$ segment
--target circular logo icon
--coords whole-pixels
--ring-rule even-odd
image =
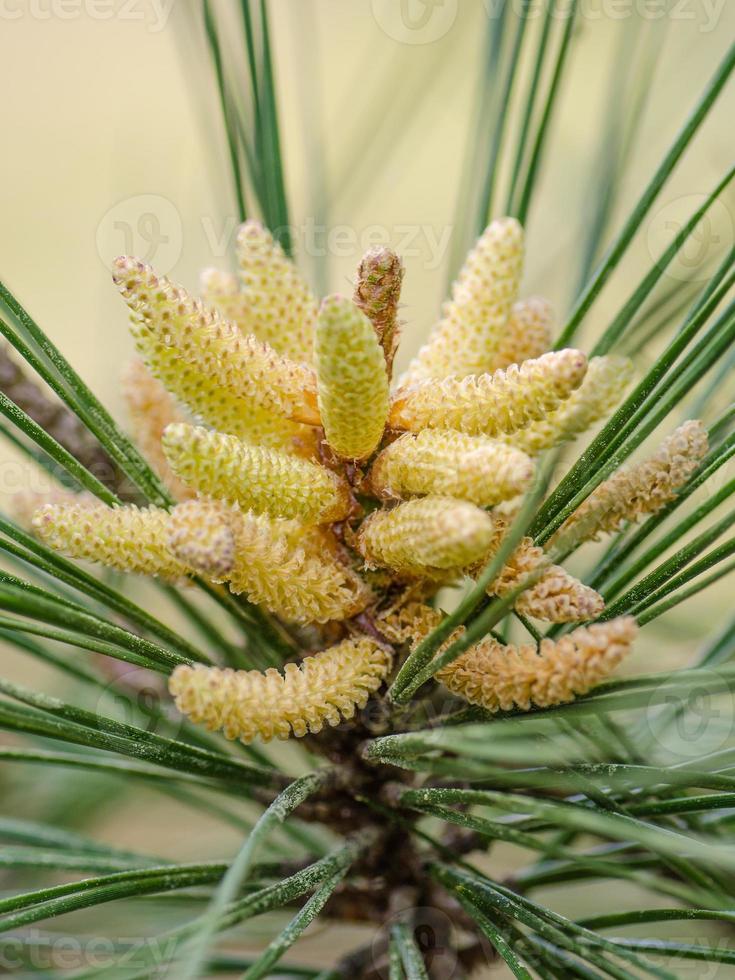
[[[171,270],[181,256],[183,239],[182,222],[178,211],[171,201],[160,195],[145,194],[126,198],[109,209],[98,224],[96,235],[97,250],[106,268],[118,255],[132,255],[155,266],[157,272],[165,274]]]
[[[665,271],[666,276],[685,281],[702,281],[707,279],[712,272],[712,265],[735,240],[735,223],[732,215],[723,201],[719,199],[713,202],[686,239]],[[666,203],[653,216],[647,228],[647,246],[652,259],[657,262],[665,250],[682,231],[688,221],[707,199],[705,194],[693,194],[680,197]]]
[[[732,692],[727,689],[727,680],[712,670],[706,677],[700,673],[690,686],[673,688],[665,682],[652,692],[646,712],[646,724],[654,743],[658,745],[670,762],[683,761],[701,757],[724,748],[730,741],[735,729],[735,700]]]
[[[110,677],[110,682],[100,693],[96,703],[96,709],[100,717],[111,718],[124,724],[138,727],[148,732],[174,737],[184,720],[175,710],[158,675],[136,666],[105,658],[103,668]]]
[[[371,0],[373,16],[381,29],[387,36],[401,43],[413,45],[420,45],[432,43],[442,38],[453,27],[458,11],[458,0]]]
[[[452,931],[452,923],[447,914],[440,909],[426,906],[403,909],[388,918],[383,928],[377,933],[373,942],[373,962],[376,973],[384,980],[388,980],[389,972],[385,940],[394,924],[405,923],[412,932],[414,940],[431,975],[451,980],[458,967],[457,956],[450,942]]]

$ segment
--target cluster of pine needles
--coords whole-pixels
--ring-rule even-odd
[[[176,803],[235,826],[245,839],[234,860],[180,863],[105,845],[59,826],[0,818],[4,865],[93,875],[0,897],[1,948],[34,975],[57,976],[53,939],[27,927],[77,909],[171,892],[205,907],[197,916],[140,943],[115,942],[109,963],[73,970],[78,978],[245,976],[461,977],[499,957],[515,977],[675,977],[678,957],[735,963],[729,946],[625,934],[626,926],[700,919],[731,923],[735,859],[728,835],[735,804],[732,749],[726,741],[682,763],[668,747],[698,685],[717,703],[735,689],[735,622],[716,635],[690,668],[657,672],[657,643],[643,627],[727,574],[733,566],[732,513],[706,521],[735,492],[735,480],[722,484],[695,508],[683,506],[735,453],[732,405],[709,422],[716,383],[692,400],[689,393],[716,365],[724,381],[733,362],[735,254],[731,247],[701,288],[689,291],[676,328],[643,372],[630,354],[658,337],[663,272],[734,174],[727,174],[638,284],[588,353],[574,345],[580,326],[733,69],[732,49],[558,331],[547,300],[522,294],[524,229],[536,169],[508,194],[510,216],[492,219],[473,244],[424,343],[403,372],[393,370],[401,332],[403,259],[388,247],[368,250],[355,270],[353,294],[317,298],[290,255],[290,241],[250,218],[236,235],[237,273],[205,269],[199,300],[134,256],[117,258],[111,274],[127,308],[137,355],[122,380],[133,438],[128,438],[13,294],[0,284],[0,330],[12,348],[0,357],[2,432],[46,474],[46,490],[16,495],[12,517],[1,516],[0,637],[66,675],[78,696],[68,702],[0,678],[0,727],[23,737],[0,747],[2,760],[150,783]],[[569,918],[533,897],[534,890],[592,879],[634,883],[654,907]],[[319,915],[329,922],[363,924],[367,939],[323,971],[279,962]],[[269,126],[252,137],[260,164],[279,160],[267,18],[261,3],[259,27],[247,16],[248,39],[261,38],[253,96]],[[276,909],[289,921],[263,951],[248,960],[216,950],[217,934]],[[254,172],[252,193],[274,225],[285,217],[281,170],[264,206],[269,170]],[[493,873],[498,842],[535,856],[507,878]],[[125,721],[94,703],[107,688],[129,699]],[[141,605],[120,586],[121,574],[150,577]],[[149,609],[156,597],[177,610],[185,630],[169,626]],[[654,672],[625,678],[625,660],[634,648]],[[222,66],[215,23],[205,3],[205,24],[216,65]],[[565,24],[556,63],[561,73],[571,34]],[[225,122],[232,122],[224,76],[219,74]],[[267,743],[290,740],[285,757]],[[242,213],[247,190],[235,180]]]

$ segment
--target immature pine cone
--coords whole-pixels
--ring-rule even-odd
[[[393,428],[417,431],[426,428],[454,429],[469,434],[495,436],[513,433],[557,408],[582,383],[587,367],[585,355],[578,350],[569,349],[545,354],[538,358],[488,374],[464,377],[446,377],[441,380],[429,380],[397,391],[393,397],[388,424]]]
[[[223,387],[240,398],[251,401],[266,411],[309,424],[320,424],[316,403],[316,388],[314,374],[307,366],[284,357],[251,335],[243,335],[236,326],[190,297],[183,288],[177,287],[164,277],[158,277],[149,266],[135,259],[121,258],[115,262],[114,280],[131,310],[131,322],[141,356],[146,360],[146,351],[154,345],[177,348],[178,354],[198,371],[210,387]]]
[[[466,700],[491,712],[550,707],[572,701],[575,697],[586,693],[608,677],[629,652],[638,630],[633,617],[621,617],[607,622],[579,628],[557,640],[543,639],[538,650],[534,644],[517,647],[499,643],[491,637],[480,642],[438,673],[437,677],[445,687]]]
[[[50,547],[70,557],[98,562],[119,570],[176,580],[185,575],[188,570],[168,549],[168,513],[156,507],[141,508],[131,505],[112,508],[102,504],[77,503],[71,502],[57,505],[47,504],[36,511],[33,520],[34,530]]]
[[[517,297],[523,265],[523,229],[514,218],[501,218],[491,223],[470,253],[453,287],[451,300],[445,306],[444,315],[399,382],[402,387],[427,379],[454,376],[461,378],[494,370],[495,362],[512,306]]]
[[[399,339],[399,324],[397,313],[404,271],[400,258],[390,248],[378,247],[368,251],[360,262],[353,299],[354,304],[364,313],[373,324],[384,352],[388,376],[392,374],[392,366]]]
[[[148,267],[131,259],[117,259],[112,277],[121,289],[133,291],[141,312],[131,311],[131,329],[139,354],[149,369],[181,403],[206,422],[219,430],[262,445],[280,448],[303,455],[311,455],[317,447],[312,427],[293,422],[216,383],[203,367],[187,361],[172,338],[162,330],[151,326],[150,321],[160,314],[159,294],[165,285],[173,292],[166,280],[159,279]]]
[[[239,230],[236,242],[239,279],[215,269],[206,269],[202,276],[202,292],[206,302],[216,307],[226,319],[234,321],[244,334],[253,334],[280,353],[294,360],[309,363],[313,360],[313,346],[318,304],[296,266],[284,253],[269,231],[255,220],[247,220]]]
[[[226,737],[248,743],[257,738],[267,742],[274,738],[302,737],[308,733],[317,734],[325,725],[334,726],[353,717],[357,709],[364,707],[370,694],[380,687],[391,666],[391,656],[371,638],[361,636],[347,639],[338,645],[306,658],[300,664],[288,663],[282,673],[272,668],[264,672],[214,668],[201,665],[176,667],[170,679],[169,689],[176,701],[177,708],[194,722],[203,724],[210,730],[221,730]]]
[[[127,407],[136,443],[148,462],[176,500],[185,500],[192,496],[192,490],[174,474],[164,454],[161,440],[165,428],[172,423],[182,422],[185,417],[175,400],[162,383],[150,373],[143,362],[136,358],[128,364],[122,378],[122,391]]]
[[[600,534],[616,532],[627,522],[634,523],[647,515],[655,513],[675,497],[678,490],[689,479],[708,450],[707,432],[699,420],[685,422],[666,439],[655,454],[642,462],[621,470],[599,485],[567,520],[549,542],[562,549],[598,538]]]
[[[528,537],[523,537],[497,576],[489,585],[487,591],[489,595],[503,596],[517,588],[530,578],[535,580],[517,596],[514,602],[514,609],[523,615],[554,623],[576,622],[594,619],[601,614],[604,608],[604,600],[595,590],[581,582],[559,565],[552,564],[549,556]],[[507,531],[507,524],[499,518],[495,518],[496,539],[483,563],[496,551]]]
[[[532,422],[525,429],[504,438],[508,443],[533,455],[575,438],[610,413],[620,400],[632,376],[632,363],[626,358],[611,356],[593,357],[589,362],[587,372],[581,384],[559,407],[542,418]]]
[[[186,424],[176,424],[168,427],[163,434],[162,447],[169,466],[184,485],[205,495],[212,496],[273,517],[297,518],[307,524],[330,523],[343,519],[349,512],[351,504],[349,485],[335,473],[315,463],[275,449],[253,445],[230,435]]]
[[[530,297],[518,301],[513,306],[502,334],[497,351],[488,370],[492,371],[507,367],[512,363],[520,364],[529,359],[538,358],[551,347],[551,331],[553,323],[553,313],[550,303],[542,297]]]
[[[246,593],[249,600],[290,621],[302,623],[319,623],[346,619],[362,611],[371,599],[369,589],[356,574],[340,557],[336,540],[330,532],[315,527],[309,528],[295,521],[276,519],[240,510],[215,501],[193,500],[177,506],[170,515],[168,544],[172,552],[183,561],[191,562],[195,553],[202,558],[195,570],[214,581],[227,581],[234,594]],[[222,552],[213,551],[207,567],[200,542],[210,543],[221,541]]]
[[[431,601],[440,588],[479,574],[508,534],[504,515],[517,506],[534,475],[532,454],[573,437],[601,417],[620,396],[628,363],[612,357],[594,358],[588,371],[585,355],[575,349],[543,353],[549,342],[552,310],[542,298],[517,299],[522,270],[523,232],[515,218],[493,221],[466,260],[438,324],[391,398],[390,387],[403,269],[399,258],[388,248],[372,249],[359,265],[353,299],[330,295],[320,307],[291,259],[262,225],[248,220],[237,235],[238,274],[209,270],[202,276],[208,307],[137,259],[116,259],[113,277],[130,310],[132,335],[144,366],[136,364],[126,392],[141,448],[179,502],[170,513],[161,508],[104,507],[81,495],[36,513],[36,531],[52,546],[73,556],[182,582],[195,575],[243,596],[283,622],[306,627],[291,634],[316,647],[362,632],[391,629],[383,610],[400,596]],[[279,674],[236,674],[195,667],[176,672],[181,709],[239,737],[303,734],[348,716],[381,684],[390,659],[375,641],[363,637],[345,642]],[[487,590],[514,602],[518,613],[552,622],[589,621],[602,611],[601,597],[558,566],[528,538],[522,539]],[[593,681],[590,665],[579,682],[573,679],[567,637],[554,649],[569,692]],[[552,697],[549,664],[538,656],[535,701]],[[675,475],[671,461],[655,470],[654,495],[663,500]],[[625,518],[630,517],[630,485],[625,486]]]
[[[436,678],[451,692],[491,712],[551,706],[571,701],[577,696],[586,693],[610,675],[628,653],[637,633],[637,626],[633,617],[620,617],[607,622],[579,628],[557,640],[543,639],[538,649],[532,644],[522,646],[504,645],[491,637],[481,640],[436,674]],[[442,613],[420,602],[410,602],[383,615],[380,621],[381,632],[395,643],[410,641],[414,648],[442,622]],[[458,628],[439,649],[445,650],[464,634],[464,628]]]
[[[492,517],[472,504],[446,497],[427,497],[405,502],[390,510],[375,511],[361,524],[355,544],[369,567],[387,567],[401,574],[419,577],[439,571],[459,571],[462,567],[471,564],[487,551],[494,533]]]
[[[382,437],[388,413],[389,386],[384,354],[372,323],[349,299],[335,295],[325,299],[319,313],[316,340],[316,353],[319,409],[327,442],[336,455],[347,460],[364,460],[376,449]]]
[[[468,501],[482,507],[488,507],[522,493],[532,479],[535,466],[526,454],[484,436],[471,436],[450,430],[423,430],[417,434],[405,433],[385,448],[376,458],[370,472],[370,484],[375,493],[388,499],[431,494],[449,496]]]

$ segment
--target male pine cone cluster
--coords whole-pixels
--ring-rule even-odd
[[[523,231],[515,219],[499,219],[488,227],[470,254],[429,340],[390,390],[399,329],[398,308],[403,268],[390,249],[373,249],[361,260],[353,299],[332,294],[319,305],[289,258],[263,227],[252,220],[241,227],[237,242],[239,275],[205,271],[202,302],[134,258],[116,259],[112,276],[127,305],[139,360],[127,374],[126,391],[137,438],[149,460],[179,502],[172,510],[127,506],[114,509],[85,501],[45,505],[34,516],[36,532],[57,550],[116,568],[176,580],[195,573],[259,604],[270,613],[342,641],[280,672],[235,672],[200,666],[177,668],[169,684],[180,709],[197,721],[241,739],[298,736],[351,716],[381,684],[391,669],[393,648],[379,637],[380,611],[418,593],[426,601],[441,587],[476,575],[502,543],[508,525],[497,505],[511,505],[533,481],[535,454],[573,438],[610,412],[630,379],[630,364],[616,356],[587,359],[579,350],[550,351],[551,311],[542,298],[518,299],[523,262]],[[501,596],[533,575],[533,584],[515,600],[518,612],[552,623],[592,620],[603,610],[602,597],[555,564],[529,538],[522,540],[488,591]],[[607,632],[575,631],[556,661],[568,672],[576,670],[585,649],[594,649],[596,668],[584,676],[598,681],[631,643],[633,628],[607,624]],[[529,666],[529,651],[505,659],[494,647],[486,680],[472,684],[441,678],[451,689],[491,708],[508,700],[500,692],[519,663]],[[600,656],[600,641],[613,630],[616,656]],[[558,681],[548,691],[579,692],[572,679]],[[485,649],[465,654],[464,664],[488,661]],[[529,707],[534,697],[512,697],[515,705]]]

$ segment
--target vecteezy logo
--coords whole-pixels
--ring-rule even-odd
[[[143,194],[124,199],[109,209],[98,224],[96,235],[97,250],[107,268],[117,255],[132,255],[155,266],[157,272],[165,274],[171,270],[181,256],[183,238],[181,217],[171,201],[161,195]]]
[[[128,725],[134,725],[150,733],[161,734],[176,738],[185,719],[175,711],[167,694],[165,684],[159,677],[144,669],[114,660],[107,661],[99,668],[110,680],[100,692],[96,704],[96,714],[106,722],[113,721]]]
[[[375,936],[372,944],[373,964],[376,974],[383,980],[388,980],[390,971],[387,956],[386,938],[390,935],[392,925],[402,923],[407,925],[431,976],[441,977],[450,980],[458,970],[458,959],[450,941],[454,924],[445,912],[437,907],[421,906],[407,908],[393,913]]]
[[[414,45],[428,44],[437,41],[450,30],[456,18],[458,9],[458,0],[371,0],[373,15],[376,21],[385,34],[399,42]]]
[[[723,200],[716,200],[708,209],[679,248],[678,252],[666,270],[666,275],[679,280],[696,282],[706,280],[712,272],[712,265],[723,250],[731,246],[735,240],[735,220]],[[647,230],[647,242],[650,255],[656,261],[677,236],[681,234],[689,219],[706,201],[705,194],[692,194],[679,197],[664,204],[652,217]]]
[[[701,757],[720,750],[729,744],[735,725],[735,715],[732,692],[728,690],[727,679],[713,670],[706,673],[699,671],[696,679],[691,684],[672,688],[664,681],[660,687],[653,690],[646,714],[646,723],[653,742],[663,751],[670,762],[683,761]]]

